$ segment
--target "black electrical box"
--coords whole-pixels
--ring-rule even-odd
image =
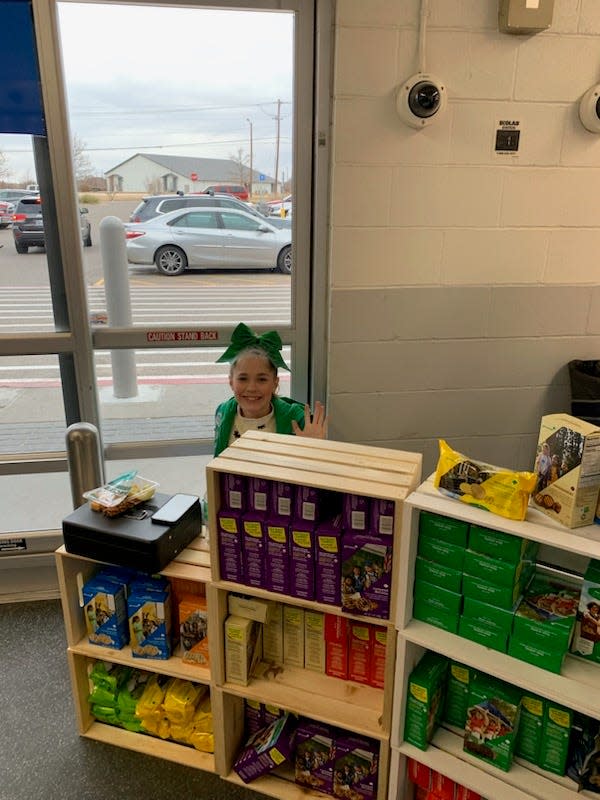
[[[66,551],[95,560],[140,570],[144,572],[153,573],[160,571],[202,531],[202,513],[199,498],[193,495],[171,495],[156,493],[152,499],[138,505],[121,515],[114,517],[108,517],[91,509],[89,503],[82,505],[63,520],[63,538]],[[164,523],[152,521],[152,516],[174,497],[178,498],[177,504],[181,513],[178,519]]]

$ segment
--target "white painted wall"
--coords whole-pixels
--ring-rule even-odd
[[[431,0],[426,43],[426,68],[445,80],[450,101],[444,118],[419,132],[403,125],[395,113],[395,92],[401,81],[417,71],[418,0],[338,0],[336,13],[331,228],[330,408],[331,437],[424,452],[426,473],[435,469],[439,437],[471,456],[513,468],[532,468],[541,414],[571,410],[567,362],[573,358],[600,358],[600,135],[589,134],[578,121],[579,96],[600,80],[600,2],[596,0],[556,0],[552,30],[533,36],[513,36],[497,32],[497,0]],[[510,117],[521,121],[521,149],[516,163],[493,152],[496,121]]]

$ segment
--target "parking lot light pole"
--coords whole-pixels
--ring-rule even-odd
[[[252,186],[253,184],[253,125],[252,121],[248,118],[245,119],[249,123],[250,133],[250,169],[249,186],[248,186],[250,198],[248,199],[252,200],[253,192]]]

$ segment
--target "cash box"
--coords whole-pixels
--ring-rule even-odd
[[[79,507],[63,520],[63,538],[66,552],[151,573],[160,571],[201,532],[202,516],[199,498],[192,495],[171,495],[156,493],[152,499],[137,506],[120,516],[108,517],[91,509],[88,503]],[[152,522],[152,515],[176,498],[176,515],[160,523]]]

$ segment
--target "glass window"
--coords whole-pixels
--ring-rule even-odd
[[[259,231],[260,223],[248,217],[243,216],[240,214],[232,213],[225,211],[220,213],[224,229],[236,230]]]
[[[216,229],[219,227],[216,213],[205,212],[201,211],[189,212],[181,216],[169,223],[169,225],[179,227],[205,229]]]

